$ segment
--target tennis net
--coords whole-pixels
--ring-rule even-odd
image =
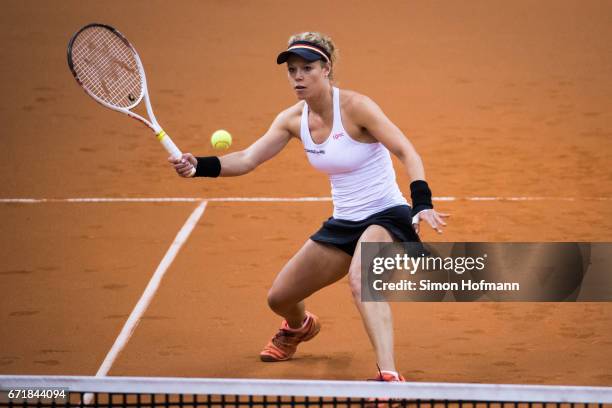
[[[0,407],[205,407],[218,408],[247,407],[251,408],[284,407],[308,408],[365,407],[462,408],[596,408],[612,408],[612,387],[589,387],[487,384],[427,383],[385,383],[373,381],[260,380],[256,379],[208,379],[186,378],[122,377],[46,376],[0,376]]]

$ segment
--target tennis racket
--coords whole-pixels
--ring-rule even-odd
[[[121,33],[109,25],[94,23],[83,27],[73,35],[69,42],[67,55],[69,67],[76,80],[83,88],[89,96],[102,105],[113,110],[123,113],[143,123],[153,131],[163,146],[173,158],[178,159],[182,158],[182,153],[158,123],[153,112],[147,87],[145,72],[137,51]],[[132,111],[144,98],[148,120],[142,116]],[[195,168],[191,168],[192,176],[195,172]]]

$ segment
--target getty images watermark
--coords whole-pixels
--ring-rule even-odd
[[[378,256],[373,259],[372,271],[373,275],[381,275],[386,272],[399,270],[414,275],[419,271],[434,271],[443,270],[461,275],[467,271],[481,271],[485,269],[487,253],[480,257],[454,257],[427,256],[423,253],[414,257],[405,254],[396,254],[392,257]],[[427,279],[420,279],[416,281],[402,279],[396,282],[387,282],[382,279],[375,279],[372,283],[372,287],[377,291],[390,290],[406,290],[410,291],[423,290],[427,291],[432,290],[440,291],[457,290],[501,290],[506,291],[511,290],[516,291],[520,290],[520,282],[488,282],[483,279],[477,282],[470,279],[462,280],[460,284],[456,282],[438,282]]]
[[[612,301],[612,279],[607,272],[612,264],[612,245],[605,243],[592,244],[588,243],[361,243],[362,255],[362,301]],[[592,251],[597,254],[595,266],[592,261]]]

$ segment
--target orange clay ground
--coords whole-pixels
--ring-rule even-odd
[[[83,93],[67,70],[65,47],[72,32],[92,21],[113,24],[135,44],[144,62],[158,119],[183,150],[202,155],[214,154],[207,140],[214,129],[227,128],[234,136],[233,152],[246,147],[265,131],[277,112],[296,100],[274,58],[294,31],[317,30],[331,34],[340,49],[336,85],[370,95],[411,140],[423,158],[434,196],[458,198],[435,205],[453,216],[444,235],[423,231],[424,241],[612,241],[612,55],[610,51],[612,3],[595,1],[392,2],[312,1],[306,3],[182,1],[43,2],[10,0],[3,3],[0,28],[2,148],[0,198],[153,197],[327,197],[330,193],[326,177],[310,168],[299,144],[294,141],[277,157],[243,178],[179,180],[165,162],[166,155],[145,127],[121,115],[101,108]],[[261,364],[257,354],[281,321],[266,308],[266,292],[279,269],[331,212],[331,202],[211,202],[167,273],[149,309],[111,370],[110,375],[281,378],[363,379],[375,375],[374,356],[344,280],[308,299],[308,308],[322,317],[323,329],[317,339],[303,345],[292,362]],[[0,202],[0,374],[95,374],[171,242],[197,203],[52,203],[22,204]],[[612,385],[612,303],[478,303],[393,303],[398,367],[409,380],[423,381],[597,385]],[[546,197],[538,201],[470,201],[465,198],[480,197]],[[400,187],[407,194],[408,176],[396,165]]]

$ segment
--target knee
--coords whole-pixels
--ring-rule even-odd
[[[271,310],[278,313],[285,309],[286,305],[286,301],[283,297],[281,293],[273,288],[269,290],[267,297],[267,302]]]
[[[353,268],[351,267],[349,271],[349,285],[353,298],[357,301],[361,301],[361,273],[360,268]]]

